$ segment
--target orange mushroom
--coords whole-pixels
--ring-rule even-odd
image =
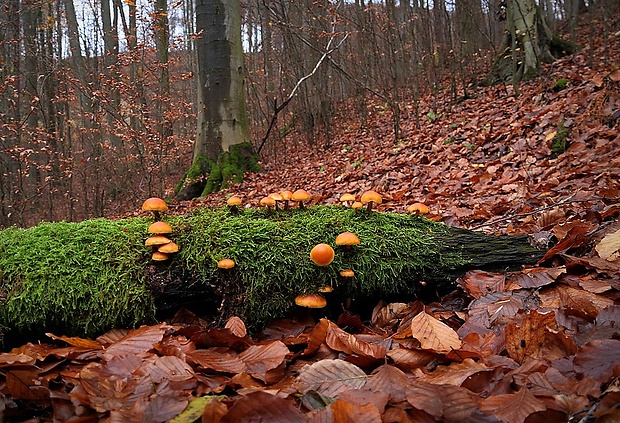
[[[158,247],[158,251],[160,252],[169,254],[178,252],[179,248],[177,244],[171,241],[169,243],[162,245]]]
[[[354,195],[349,193],[344,193],[340,198],[340,201],[346,208],[355,202],[355,197]]]
[[[157,251],[154,251],[152,255],[152,260],[155,261],[164,261],[169,259],[169,255],[168,254]]]
[[[299,306],[309,308],[324,308],[327,304],[326,299],[322,296],[318,294],[303,294],[305,295],[300,295],[295,298],[295,303]]]
[[[421,215],[428,214],[429,212],[429,207],[422,203],[418,202],[411,205],[407,208],[407,211],[412,214]]]
[[[158,221],[151,224],[148,228],[148,233],[155,234],[167,234],[172,233],[172,229],[170,225],[167,223],[162,221]]]
[[[295,201],[299,203],[299,208],[302,209],[304,208],[304,201],[308,201],[312,198],[310,194],[306,191],[302,189],[297,189],[292,195],[290,200]]]
[[[228,258],[224,258],[226,259],[219,260],[217,266],[221,269],[230,269],[234,267],[236,265],[235,264],[234,260]]]
[[[310,257],[314,263],[320,266],[326,266],[330,264],[333,260],[335,255],[333,248],[329,245],[324,243],[320,243],[313,247],[310,253]]]
[[[382,202],[382,196],[375,191],[371,190],[369,190],[362,195],[361,200],[362,203],[367,205],[367,209],[368,211],[372,210],[373,204],[381,204]]]
[[[168,210],[168,207],[165,201],[160,198],[156,197],[151,197],[144,201],[142,207],[142,211],[151,211],[154,215],[155,218],[158,222],[160,219],[160,213]]]
[[[336,245],[340,246],[344,246],[348,249],[350,249],[350,246],[359,244],[360,240],[358,236],[354,233],[347,231],[338,235],[335,240]]]
[[[156,247],[167,244],[173,241],[163,235],[155,235],[146,239],[145,244],[147,246],[152,246]]]

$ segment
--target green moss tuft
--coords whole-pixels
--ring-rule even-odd
[[[154,309],[151,293],[144,286],[144,268],[148,260],[148,252],[143,246],[148,221],[141,219],[111,221],[103,219],[95,219],[79,223],[44,223],[29,229],[11,228],[0,232],[0,267],[2,274],[0,281],[0,325],[21,332],[37,331],[44,327],[46,331],[55,331],[64,334],[94,335],[115,326],[130,326],[153,319]]]

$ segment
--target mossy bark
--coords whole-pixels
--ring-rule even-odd
[[[247,142],[230,146],[229,150],[220,154],[217,161],[211,160],[203,156],[198,156],[182,180],[177,186],[175,190],[176,194],[175,198],[179,201],[187,200],[212,193],[226,187],[231,183],[241,182],[245,172],[252,172],[260,170],[258,162],[258,156],[255,152],[251,143]]]
[[[541,64],[552,62],[558,58],[571,53],[575,50],[575,46],[553,34],[545,21],[540,9],[533,0],[506,0],[506,28],[497,55],[490,71],[483,83],[489,85],[501,82],[511,82],[516,86],[520,81],[538,76]]]
[[[469,269],[505,270],[536,262],[544,253],[530,246],[525,237],[492,237],[435,223],[420,217],[390,213],[358,212],[338,206],[316,206],[275,212],[252,208],[233,213],[228,207],[198,210],[189,215],[165,217],[174,230],[170,236],[181,248],[169,262],[157,263],[150,261],[151,249],[143,245],[151,219],[139,218],[111,221],[99,219],[78,223],[47,223],[28,229],[10,229],[0,232],[0,326],[9,338],[52,332],[68,335],[95,336],[110,328],[131,326],[154,321],[156,310],[169,316],[183,306],[214,322],[221,321],[234,314],[243,318],[249,327],[258,327],[268,320],[280,317],[294,306],[293,299],[301,293],[314,292],[321,286],[331,285],[342,295],[377,300],[396,296],[402,301],[412,300],[424,289],[445,291],[454,287],[455,280]],[[309,253],[313,246],[324,241],[336,249],[335,259],[329,266],[319,267],[310,260]],[[356,233],[362,241],[348,250],[335,246],[335,237],[346,230]],[[217,260],[232,258],[237,266],[225,272],[217,268]],[[342,281],[338,272],[349,267],[355,271],[353,282]]]

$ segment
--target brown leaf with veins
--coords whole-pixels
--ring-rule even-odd
[[[411,320],[411,328],[412,336],[419,340],[423,349],[435,351],[439,353],[447,353],[455,349],[460,348],[461,342],[457,333],[451,328],[442,322],[438,320],[424,311],[422,311]]]
[[[240,318],[236,316],[232,316],[226,321],[225,328],[230,330],[232,334],[241,338],[245,337],[247,335],[247,331],[246,327],[244,323]]]
[[[578,350],[575,355],[574,362],[575,370],[600,383],[607,382],[615,373],[616,368],[620,369],[620,341],[615,339],[607,339],[603,340],[595,340],[588,343]]]
[[[161,341],[165,332],[172,327],[162,323],[154,326],[143,326],[137,329],[129,331],[126,335],[111,344],[106,349],[103,355],[104,359],[110,360],[117,355],[140,354],[146,353],[153,349],[153,346]]]
[[[515,394],[507,394],[491,396],[482,400],[481,410],[488,414],[492,414],[504,423],[523,423],[527,417],[536,412],[542,411],[546,409],[545,404],[534,396],[527,388],[523,387]]]
[[[301,370],[293,385],[300,393],[304,394],[312,390],[316,391],[326,396],[336,397],[339,393],[349,389],[359,389],[365,386],[368,377],[362,369],[355,365],[339,359],[327,359],[305,366]]]
[[[556,327],[555,316],[553,312],[542,314],[534,310],[528,313],[520,325],[513,323],[506,324],[506,349],[509,355],[518,363],[522,363],[526,357],[539,357],[543,343],[544,345],[547,330]]]
[[[361,405],[343,400],[340,399],[330,405],[333,415],[333,422],[377,423],[381,422],[381,414],[375,405],[371,402]]]
[[[220,421],[224,423],[251,423],[258,422],[283,423],[306,423],[306,416],[294,405],[292,401],[261,391],[257,391],[240,397],[229,409]]]
[[[386,351],[386,347],[380,344],[370,344],[352,334],[350,334],[341,329],[333,323],[330,322],[327,330],[325,342],[328,346],[334,350],[343,352],[347,354],[355,354],[376,359],[381,359],[385,357]]]
[[[286,357],[290,352],[286,345],[280,341],[276,341],[265,345],[259,345],[251,346],[240,354],[237,357],[244,362],[247,368],[247,372],[252,376],[265,381],[268,371],[275,369],[283,363]]]
[[[476,299],[491,293],[504,291],[506,278],[504,274],[493,273],[480,270],[470,270],[462,278],[457,279],[457,283],[462,286],[467,293]]]
[[[479,406],[479,401],[476,395],[467,389],[451,385],[437,385],[421,381],[416,381],[407,387],[406,396],[408,402],[414,407],[431,415],[440,421],[457,422],[466,419],[476,412]]]

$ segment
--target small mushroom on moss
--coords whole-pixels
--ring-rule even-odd
[[[235,195],[229,197],[226,202],[231,212],[238,212],[242,202],[241,198]]]
[[[345,269],[340,271],[340,276],[342,276],[344,278],[353,278],[355,274],[353,270],[349,269]]]
[[[372,210],[373,204],[381,204],[382,202],[382,196],[375,191],[374,190],[370,190],[366,192],[361,196],[361,202],[367,206],[367,210],[370,211]]]
[[[152,260],[155,261],[165,261],[169,259],[169,255],[168,254],[157,251],[154,251],[152,254]]]
[[[312,198],[310,194],[306,191],[303,189],[297,189],[292,195],[290,200],[295,201],[299,203],[299,208],[302,209],[304,208],[304,202],[308,201]]]
[[[145,245],[147,246],[158,247],[169,243],[172,242],[170,239],[163,235],[155,235],[150,237],[145,240]]]
[[[293,192],[289,190],[285,190],[279,193],[282,198],[284,203],[284,208],[286,211],[289,207],[289,203],[292,199]]]
[[[172,241],[166,244],[165,244],[158,247],[158,251],[164,253],[169,254],[178,252],[179,248],[177,244]]]
[[[236,265],[235,264],[234,260],[227,258],[226,258],[218,261],[217,266],[218,268],[223,269],[230,269],[234,267]]]
[[[349,207],[351,205],[355,202],[355,197],[354,195],[349,193],[345,193],[340,197],[340,201],[345,207]]]
[[[172,233],[172,229],[170,225],[167,223],[162,221],[158,221],[153,223],[148,227],[148,233],[153,234],[167,234]]]
[[[407,211],[412,214],[419,215],[421,215],[428,214],[430,210],[429,209],[425,204],[418,202],[411,205],[407,208]]]
[[[273,198],[269,197],[263,197],[260,201],[260,205],[269,209],[272,207],[275,207],[276,203],[276,202]]]
[[[356,211],[364,206],[363,205],[361,202],[357,201],[356,201],[352,203],[351,208],[355,210],[353,211]]]
[[[310,257],[314,263],[320,266],[326,266],[330,264],[333,260],[335,255],[333,248],[329,245],[324,243],[320,243],[313,247],[310,253]]]
[[[278,210],[278,203],[283,201],[283,197],[278,193],[273,193],[268,196],[274,200],[275,200],[275,209]]]
[[[327,304],[326,299],[322,296],[318,294],[303,294],[305,295],[300,295],[295,298],[295,303],[299,306],[309,308],[324,308]]]
[[[145,200],[142,206],[142,211],[151,211],[154,215],[156,221],[160,221],[161,212],[166,212],[168,209],[166,202],[160,198],[156,197],[152,197],[146,200]]]
[[[343,246],[348,250],[350,249],[352,245],[356,245],[360,244],[360,240],[358,236],[354,233],[347,231],[338,235],[335,240],[336,245]]]

